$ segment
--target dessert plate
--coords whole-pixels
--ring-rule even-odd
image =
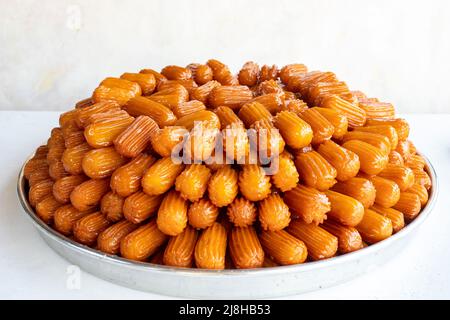
[[[372,268],[378,266],[395,257],[417,232],[422,224],[429,216],[434,206],[437,197],[438,187],[436,172],[428,159],[424,157],[426,161],[426,170],[430,176],[432,183],[428,202],[416,219],[400,231],[387,239],[354,252],[324,260],[295,265],[253,269],[213,270],[175,268],[166,266],[128,260],[117,256],[109,255],[71,240],[54,230],[39,219],[28,202],[28,191],[27,182],[23,174],[23,166],[18,178],[17,189],[20,202],[31,222],[36,228],[41,236],[52,249],[71,263],[78,266],[85,271],[111,282],[138,290],[147,291],[165,295],[192,298],[219,299],[248,298],[267,298],[297,294],[335,285],[347,281],[360,275]]]

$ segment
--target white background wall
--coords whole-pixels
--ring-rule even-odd
[[[303,62],[313,69],[332,70],[354,89],[361,89],[369,94],[394,103],[400,112],[450,112],[450,0],[373,1],[351,0],[333,0],[298,1],[292,0],[237,1],[101,0],[0,0],[0,109],[64,110],[73,106],[74,102],[90,95],[99,81],[110,75],[119,75],[125,71],[135,71],[145,67],[160,68],[168,64],[186,65],[191,62],[203,62],[212,57],[228,63],[236,72],[246,60],[281,65],[292,62]]]

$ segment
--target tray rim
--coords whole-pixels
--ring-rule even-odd
[[[174,273],[180,276],[199,276],[206,277],[229,276],[233,277],[246,276],[278,275],[305,272],[314,269],[318,269],[327,268],[360,258],[377,252],[388,246],[392,243],[406,237],[420,226],[430,215],[437,199],[439,186],[436,172],[429,158],[418,152],[425,160],[425,169],[430,176],[432,185],[429,194],[429,199],[426,205],[415,219],[404,228],[390,237],[384,240],[359,250],[323,260],[307,262],[308,263],[271,267],[248,269],[231,269],[217,270],[175,267],[155,264],[148,262],[135,261],[120,257],[115,255],[107,254],[95,249],[79,243],[61,234],[42,221],[35,213],[28,201],[25,185],[24,168],[28,161],[33,157],[34,153],[28,157],[22,166],[19,173],[17,183],[17,194],[22,207],[35,228],[49,237],[81,255],[90,256],[91,258],[133,269],[137,269],[154,273]]]

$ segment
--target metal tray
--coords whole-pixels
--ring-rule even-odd
[[[35,214],[27,199],[27,182],[23,175],[23,166],[18,178],[17,190],[20,201],[27,215],[42,237],[50,247],[67,260],[94,275],[111,282],[138,290],[147,291],[172,296],[192,298],[219,299],[246,298],[267,298],[297,294],[335,285],[347,281],[364,273],[370,268],[381,265],[396,255],[403,248],[419,229],[419,227],[429,216],[437,198],[438,188],[436,172],[426,157],[426,169],[431,178],[432,186],[429,200],[426,206],[415,220],[399,232],[385,240],[355,252],[335,257],[325,260],[296,265],[244,270],[209,270],[176,268],[148,263],[131,261],[117,256],[106,254],[76,242],[60,234],[41,221]]]

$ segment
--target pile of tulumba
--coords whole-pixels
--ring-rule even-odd
[[[169,65],[159,72],[149,69],[103,80],[90,98],[77,103],[74,109],[62,114],[46,145],[40,146],[23,169],[29,184],[29,202],[43,221],[65,236],[104,252],[129,259],[173,266],[214,269],[272,267],[328,258],[360,249],[389,237],[415,218],[427,202],[432,180],[424,169],[425,162],[408,139],[409,127],[405,120],[396,118],[393,105],[369,97],[359,91],[352,91],[331,72],[310,71],[302,64],[292,64],[281,67],[246,62],[236,77],[224,63],[212,59],[205,64],[191,64],[186,67]],[[252,149],[266,157],[251,157]],[[181,157],[175,157],[175,148]],[[271,171],[266,168],[275,163]]]

